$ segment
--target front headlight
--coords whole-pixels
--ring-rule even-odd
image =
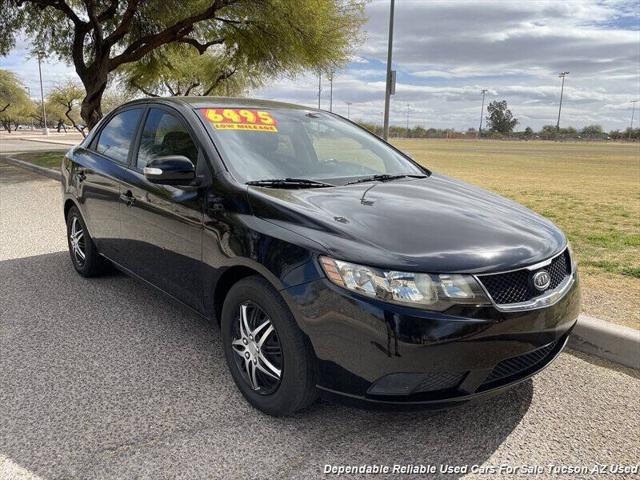
[[[404,304],[419,307],[425,307],[429,310],[443,311],[456,304],[487,305],[491,303],[476,280],[471,275],[413,273],[394,271],[386,271],[375,268],[354,264],[321,256],[320,263],[329,280],[339,286],[361,294],[388,302]]]

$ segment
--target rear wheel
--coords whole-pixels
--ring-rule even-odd
[[[66,219],[68,244],[72,263],[76,271],[81,275],[85,277],[90,277],[99,275],[104,272],[107,266],[107,261],[99,255],[95,245],[86,228],[86,225],[77,207],[73,206],[69,211]]]
[[[310,405],[317,397],[315,382],[315,360],[310,347],[281,296],[266,280],[256,276],[244,279],[235,284],[227,294],[222,312],[221,325],[226,360],[234,380],[244,396],[253,406],[268,414],[278,416],[291,414]]]

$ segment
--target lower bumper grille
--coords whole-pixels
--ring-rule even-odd
[[[519,374],[535,366],[543,361],[553,350],[556,345],[556,341],[543,347],[528,353],[502,361],[496,365],[491,373],[483,383],[483,386],[487,384],[499,381]]]
[[[412,393],[420,393],[429,392],[452,389],[458,386],[462,381],[467,372],[457,373],[436,372],[438,373],[429,373],[420,384],[415,387]]]

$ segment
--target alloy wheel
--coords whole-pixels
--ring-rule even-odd
[[[232,337],[232,348],[235,355],[236,364],[244,379],[257,394],[268,395],[274,392],[280,384],[283,368],[282,348],[276,330],[269,316],[258,306],[251,302],[246,302],[240,305],[238,318],[234,325]]]
[[[78,217],[74,216],[72,222],[69,234],[69,239],[71,248],[77,263],[81,266],[85,264],[86,254],[84,231]]]

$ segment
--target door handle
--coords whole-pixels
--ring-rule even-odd
[[[122,194],[119,195],[120,200],[124,201],[128,207],[132,207],[135,202],[135,198],[130,190],[129,189],[126,193]]]

